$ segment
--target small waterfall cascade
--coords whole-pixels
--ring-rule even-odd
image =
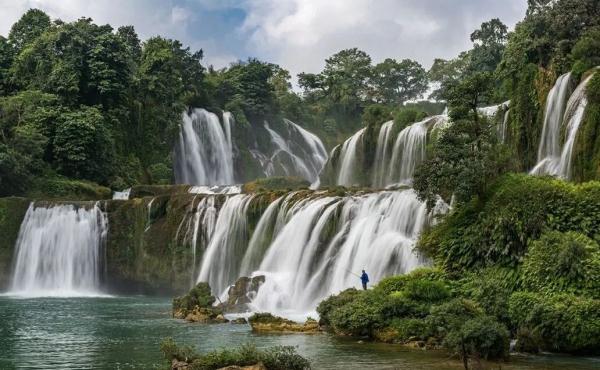
[[[22,223],[16,244],[13,275],[10,294],[29,296],[88,296],[99,295],[101,264],[103,257],[103,247],[108,228],[107,218],[97,203],[90,206],[78,206],[63,204],[51,206],[44,206],[31,203]]]
[[[228,197],[218,213],[212,234],[206,248],[201,265],[197,281],[204,281],[209,283],[214,292],[221,293],[239,277],[240,268],[236,261],[241,261],[248,243],[247,216],[247,209],[254,195],[249,195],[239,194]]]
[[[285,135],[287,139],[273,129],[265,121],[264,128],[268,133],[275,148],[269,158],[259,151],[255,150],[251,153],[261,164],[266,175],[271,176],[275,174],[277,169],[281,169],[286,176],[299,176],[318,186],[319,175],[328,157],[324,146],[320,139],[316,136],[290,120],[284,118],[283,122],[287,129]]]
[[[363,136],[365,129],[363,128],[357,132],[343,143],[340,151],[339,160],[340,165],[337,180],[337,185],[348,186],[356,185],[356,179],[355,170],[360,167],[357,161],[357,147]]]
[[[223,116],[223,124],[221,124],[217,115],[200,108],[196,108],[188,112],[184,112],[180,128],[179,137],[175,147],[175,183],[197,185],[228,185],[234,183],[233,157],[233,147],[231,136],[232,115],[225,112]]]
[[[194,194],[237,194],[241,193],[241,187],[242,186],[238,185],[218,186],[192,186],[188,191],[189,193]]]
[[[393,130],[394,122],[392,121],[387,121],[381,127],[378,136],[376,154],[375,158],[372,183],[374,187],[381,188],[387,185],[386,163],[391,155],[391,149],[389,143],[391,134]]]
[[[115,200],[128,200],[130,196],[131,188],[127,188],[122,191],[115,191],[113,194],[112,199]]]
[[[400,132],[395,141],[389,166],[387,173],[388,177],[385,185],[396,183],[404,184],[408,185],[412,184],[412,179],[414,171],[418,165],[422,163],[425,159],[426,151],[426,141],[429,125],[431,122],[431,117],[422,121],[417,122],[405,128]]]
[[[550,175],[570,180],[573,147],[575,142],[578,130],[583,119],[587,102],[585,91],[587,85],[591,79],[592,74],[579,84],[570,96],[565,106],[564,100],[567,96],[571,78],[569,73],[559,77],[555,85],[549,93],[544,118],[544,125],[538,153],[538,162],[529,173],[535,175]],[[565,130],[565,140],[561,147],[560,140],[562,130]]]
[[[557,167],[561,152],[560,145],[561,129],[567,101],[571,92],[571,88],[572,82],[571,73],[566,73],[559,77],[547,96],[544,114],[544,122],[537,156],[538,162],[531,173],[540,175],[545,174],[557,175]]]

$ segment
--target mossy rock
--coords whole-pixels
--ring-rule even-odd
[[[0,290],[4,290],[10,282],[12,261],[14,253],[14,249],[22,221],[31,201],[25,198],[11,197],[7,198],[0,198]]]
[[[293,190],[308,189],[310,185],[308,181],[299,177],[272,177],[268,178],[261,178],[243,185],[242,190],[245,193],[252,193],[268,191],[282,190],[293,191]]]
[[[102,200],[111,199],[112,195],[111,189],[92,182],[80,180],[73,180],[66,178],[57,177],[55,178],[40,178],[36,180],[31,190],[27,192],[27,197],[35,199],[54,200],[77,200],[81,201],[90,200]]]
[[[162,195],[183,194],[188,193],[191,186],[189,185],[136,185],[131,188],[130,199],[136,198],[151,197],[156,197]]]
[[[316,333],[320,331],[319,323],[315,319],[308,318],[305,323],[300,323],[270,314],[271,313],[256,313],[248,319],[253,331],[258,332],[278,332],[283,333],[287,332],[300,333]]]

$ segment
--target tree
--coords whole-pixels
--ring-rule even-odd
[[[49,15],[38,9],[29,9],[11,28],[8,39],[18,53],[37,38],[51,26],[51,21]]]
[[[482,23],[480,29],[475,30],[470,36],[471,40],[474,44],[474,48],[471,52],[470,69],[474,71],[494,71],[501,60],[504,51],[508,33],[507,26],[502,23],[497,17],[487,22]]]
[[[12,64],[14,56],[14,50],[12,46],[7,39],[0,35],[0,96],[7,95],[11,88],[10,89],[9,75],[10,67]]]
[[[399,62],[389,58],[378,64],[373,68],[371,81],[374,89],[374,94],[377,101],[386,104],[391,104],[402,105],[405,101],[417,98],[423,94],[427,88],[427,74],[423,67],[417,62],[409,59],[405,59]]]
[[[429,81],[437,85],[428,98],[440,100],[446,99],[447,91],[450,85],[455,84],[462,78],[466,71],[470,60],[470,55],[464,51],[457,58],[450,60],[436,58],[433,63],[432,66],[428,72],[428,77]]]
[[[64,113],[59,117],[53,143],[53,152],[57,168],[61,174],[78,178],[82,178],[106,184],[113,168],[114,150],[112,139],[101,112],[97,108],[91,107],[83,107],[77,111]]]
[[[435,204],[439,195],[448,202],[452,196],[460,203],[469,201],[473,196],[480,195],[484,193],[489,183],[505,170],[508,165],[508,158],[504,148],[497,143],[497,137],[494,126],[484,117],[480,117],[476,109],[485,100],[491,89],[492,77],[490,73],[478,73],[451,87],[448,100],[451,111],[450,116],[453,122],[450,126],[442,131],[432,147],[431,152],[426,161],[415,171],[414,187],[420,199],[427,202],[428,207],[432,208]]]
[[[345,113],[352,113],[357,112],[368,95],[369,91],[368,83],[371,76],[371,57],[363,51],[353,48],[340,51],[324,61],[326,64],[322,74],[323,85],[326,90],[326,95],[331,102],[337,106]]]

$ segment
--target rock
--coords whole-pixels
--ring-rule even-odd
[[[241,317],[234,319],[230,321],[233,324],[248,324],[248,322],[245,317]]]
[[[189,369],[189,365],[187,362],[181,361],[176,360],[178,359],[173,359],[172,361],[171,370],[187,370]]]
[[[185,321],[191,322],[208,324],[219,323],[225,323],[229,321],[223,315],[219,310],[214,308],[202,307],[196,306],[190,313],[189,311],[185,317]]]
[[[287,319],[271,315],[270,313],[257,313],[248,319],[253,331],[262,332],[282,332],[305,333],[318,333],[320,330],[317,320],[308,318],[304,324],[295,322]]]
[[[218,369],[216,370],[267,370],[263,363],[259,363],[255,365],[245,366],[243,367],[235,365],[233,366],[229,366]]]
[[[265,280],[265,275],[260,275],[251,278],[247,277],[241,277],[229,288],[227,301],[224,302],[218,306],[223,309],[224,312],[233,313],[248,312],[249,310],[248,304],[251,302],[251,298],[254,297]]]

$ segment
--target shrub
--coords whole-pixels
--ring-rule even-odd
[[[397,333],[397,340],[403,342],[407,342],[413,340],[426,340],[432,336],[432,331],[429,325],[426,320],[414,318],[403,318],[399,319],[396,319],[391,322],[390,327],[394,329]]]
[[[503,325],[490,316],[479,316],[468,320],[461,325],[450,330],[447,334],[443,342],[444,347],[452,351],[477,358],[492,359],[504,358],[508,355],[509,345],[509,332]]]
[[[460,280],[458,290],[459,294],[478,303],[484,309],[486,313],[493,316],[501,322],[508,322],[508,301],[511,294],[519,287],[519,277],[518,270],[506,268],[498,268],[492,267],[468,273]]]
[[[359,336],[366,336],[371,335],[372,330],[383,325],[383,320],[380,314],[380,308],[382,304],[383,297],[375,292],[371,291],[364,291],[354,296],[352,300],[337,308],[332,311],[329,316],[329,320],[335,332],[346,335]]]
[[[444,279],[444,274],[441,270],[434,268],[421,268],[415,270],[408,274],[402,275],[398,275],[385,278],[380,281],[374,289],[384,294],[389,294],[393,292],[401,291],[405,289],[406,285],[409,281],[417,280],[438,281]]]
[[[404,290],[407,297],[410,299],[432,303],[438,302],[446,299],[450,297],[450,291],[444,282],[440,281],[416,280],[412,280],[407,282]]]
[[[337,295],[332,295],[326,299],[320,302],[316,309],[319,316],[321,325],[331,325],[330,316],[334,310],[352,301],[355,297],[362,293],[354,288],[351,288],[341,292]]]
[[[600,300],[582,297],[573,294],[565,293],[549,295],[527,292],[517,292],[512,295],[509,302],[509,312],[512,323],[519,330],[532,332],[529,336],[533,340],[540,343],[541,348],[545,350],[574,353],[589,353],[596,354],[600,353]]]
[[[253,345],[245,344],[238,348],[234,349],[225,349],[213,351],[202,355],[195,353],[190,346],[179,347],[172,339],[168,338],[161,343],[161,350],[168,361],[174,359],[188,363],[190,370],[210,370],[222,368],[230,366],[248,366],[263,363],[268,370],[299,370],[310,369],[310,362],[298,354],[293,347],[285,346],[280,346],[259,350]]]
[[[448,273],[459,272],[495,265],[513,267],[521,263],[527,251],[530,241],[538,239],[544,230],[576,231],[594,238],[600,226],[600,211],[597,206],[600,202],[600,183],[592,182],[581,184],[574,184],[554,179],[537,177],[519,174],[511,174],[503,177],[481,198],[455,210],[440,223],[424,233],[419,240],[417,248],[424,253],[434,258]]]
[[[193,310],[195,306],[204,307],[211,307],[214,303],[216,299],[215,297],[211,295],[211,290],[209,284],[204,282],[199,283],[193,288],[184,296],[178,297],[173,300],[173,310],[181,309],[179,310],[189,311]]]
[[[436,331],[435,335],[442,338],[446,336],[450,331],[460,327],[467,321],[476,317],[483,315],[483,311],[475,302],[460,298],[456,298],[449,301],[432,307],[430,313],[427,319],[430,324]]]
[[[394,123],[399,126],[400,129],[404,128],[409,125],[424,119],[428,114],[413,108],[400,108],[394,115]]]
[[[385,298],[380,310],[381,316],[384,320],[391,320],[395,318],[414,317],[422,318],[426,316],[429,312],[430,305],[425,303],[414,301],[401,292],[394,292]]]
[[[534,291],[540,291],[561,292],[565,291],[584,292],[596,298],[600,298],[600,248],[596,242],[586,236],[579,233],[571,232],[563,233],[555,231],[543,233],[539,239],[532,243],[523,263],[523,284],[525,288]]]

